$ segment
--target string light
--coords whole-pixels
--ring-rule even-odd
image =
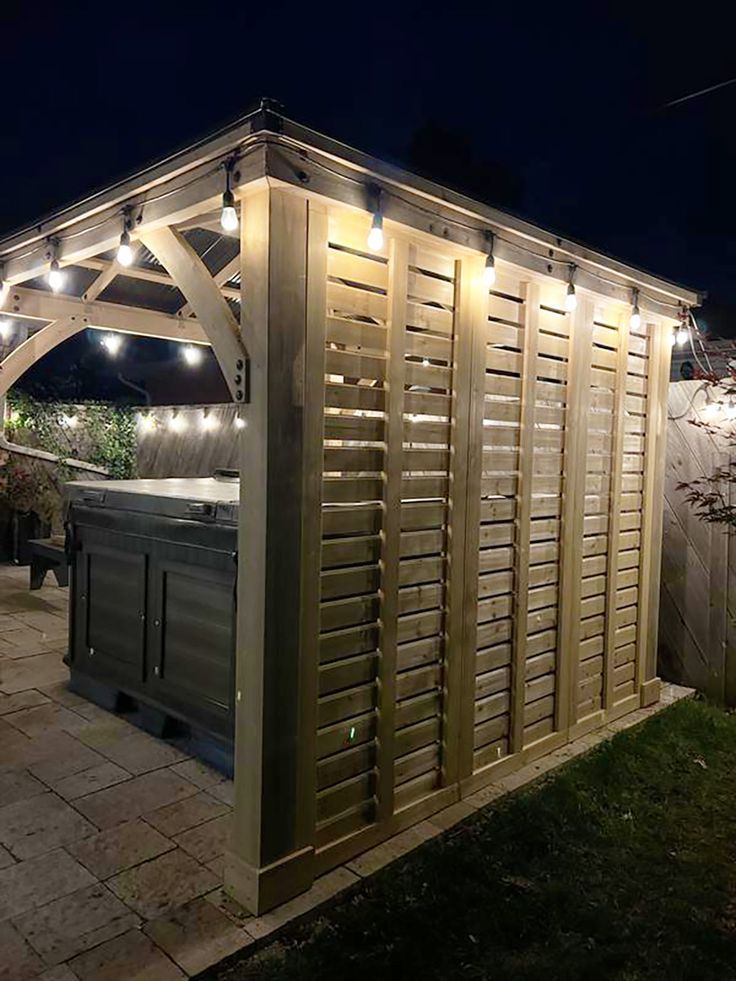
[[[246,421],[239,416],[236,416],[234,421],[235,429],[244,429],[246,426]]]
[[[119,353],[122,347],[123,340],[120,334],[111,333],[104,336],[101,341],[101,345],[111,357],[116,357]]]
[[[148,412],[148,413],[139,415],[138,420],[143,431],[150,432],[156,428],[156,420],[152,413]]]
[[[211,431],[217,428],[219,424],[217,417],[214,415],[205,411],[205,412],[202,418],[201,428],[206,431]]]
[[[129,216],[125,214],[123,222],[123,229],[121,234],[119,246],[117,252],[117,262],[124,267],[128,267],[132,265],[134,256],[132,250],[129,230],[130,222]]]
[[[368,247],[373,251],[377,252],[382,250],[384,245],[383,218],[381,204],[381,197],[382,193],[380,188],[371,188],[371,195],[373,198],[373,214],[371,226],[367,240]]]
[[[169,429],[175,432],[183,432],[188,427],[185,418],[178,412],[174,412],[169,422]]]
[[[635,331],[641,327],[641,316],[638,302],[639,292],[638,288],[633,288],[633,305],[630,320],[630,328]]]
[[[64,284],[65,275],[61,272],[58,258],[54,257],[51,259],[48,276],[48,284],[53,292],[57,292],[61,290]]]
[[[185,363],[191,367],[197,367],[201,362],[203,357],[200,348],[194,345],[185,345],[182,351],[182,356]]]
[[[684,346],[688,341],[690,337],[689,327],[683,321],[675,333],[674,340],[678,347]]]
[[[232,233],[238,229],[239,221],[233,193],[231,189],[231,184],[232,162],[228,161],[225,165],[226,185],[222,200],[221,225],[225,232]]]
[[[488,253],[486,258],[483,276],[486,287],[490,289],[496,283],[496,273],[494,251],[494,234],[488,230],[485,235],[488,242]]]
[[[76,428],[78,423],[78,417],[75,415],[62,415],[62,422],[67,428],[72,429]]]
[[[577,299],[574,282],[574,278],[577,267],[574,264],[569,267],[569,274],[568,285],[565,300],[565,310],[568,312],[572,312],[576,309],[577,303]]]
[[[5,343],[9,338],[11,333],[12,327],[10,320],[0,320],[0,337]]]

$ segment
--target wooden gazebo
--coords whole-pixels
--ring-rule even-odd
[[[0,396],[47,351],[86,327],[211,344],[242,420],[238,609],[235,831],[225,870],[228,891],[256,913],[307,889],[316,875],[571,739],[658,698],[656,656],[665,422],[672,330],[682,308],[698,304],[698,295],[371,158],[262,108],[215,136],[0,242],[3,310],[25,340],[3,353]],[[233,191],[240,232],[221,230],[222,193]],[[132,265],[117,260],[121,237],[132,246]],[[47,281],[52,264],[66,279],[56,292]]]

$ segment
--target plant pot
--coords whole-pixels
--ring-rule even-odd
[[[22,566],[29,565],[31,560],[29,542],[34,539],[48,537],[51,531],[50,526],[46,523],[34,512],[24,513],[13,511],[11,521],[12,561],[16,564]]]

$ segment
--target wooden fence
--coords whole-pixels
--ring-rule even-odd
[[[734,631],[736,612],[736,557],[733,546],[733,536],[721,525],[705,523],[694,514],[677,484],[711,474],[718,468],[732,466],[732,452],[726,443],[701,428],[691,425],[691,421],[701,419],[706,404],[704,383],[700,381],[680,381],[670,385],[664,503],[659,649],[659,668],[664,678],[701,689],[718,702],[736,706],[736,635]]]
[[[238,468],[239,454],[236,421],[238,414],[236,406],[231,403],[196,406],[155,407],[150,411],[151,424],[139,422],[137,430],[137,468],[140,477],[153,478],[210,476],[217,468]],[[149,414],[143,410],[145,419]]]
[[[303,541],[322,540],[302,568],[302,659],[318,666],[314,714],[316,742],[300,750],[314,776],[299,779],[307,827],[302,840],[316,849],[315,872],[324,871],[384,837],[577,736],[658,697],[655,667],[665,400],[669,374],[671,323],[646,312],[640,329],[629,330],[630,307],[581,290],[576,311],[565,313],[565,284],[506,264],[492,290],[482,290],[483,257],[397,229],[382,252],[370,255],[365,248],[366,222],[337,209],[309,223],[309,236],[326,236],[326,250],[309,270],[303,459],[320,468],[304,500]]]

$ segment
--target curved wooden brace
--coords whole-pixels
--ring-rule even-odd
[[[86,328],[88,324],[75,317],[50,323],[29,337],[0,362],[0,398],[6,395],[8,391],[23,374],[47,353],[63,342]]]
[[[167,271],[184,296],[209,340],[219,363],[233,400],[242,404],[246,399],[247,393],[246,381],[247,356],[237,321],[206,266],[181,233],[169,226],[140,232],[139,238]]]

